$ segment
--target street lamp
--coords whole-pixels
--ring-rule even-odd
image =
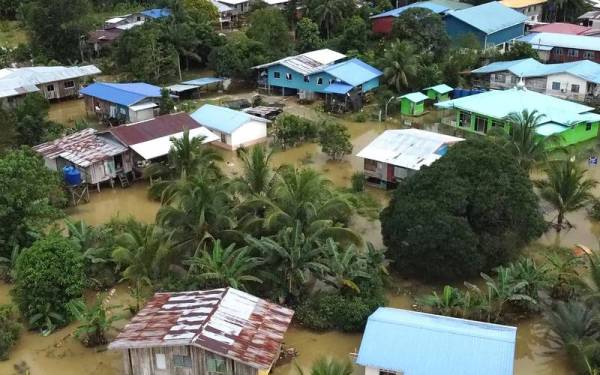
[[[396,99],[400,99],[398,98],[400,97],[392,96],[387,102],[385,106],[384,119],[387,119],[388,107],[388,106],[392,100]]]

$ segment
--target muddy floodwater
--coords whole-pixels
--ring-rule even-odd
[[[17,374],[15,364],[29,369],[31,375],[76,375],[85,374],[104,375],[121,373],[121,358],[119,353],[86,349],[71,336],[75,325],[71,325],[47,337],[43,337],[34,332],[25,332],[12,353],[9,361],[0,362],[0,374]],[[123,217],[131,216],[146,222],[152,222],[159,207],[159,203],[148,200],[145,183],[137,183],[127,189],[104,187],[100,193],[90,188],[90,203],[67,209],[67,214],[74,219],[81,219],[92,225],[104,223],[116,215]],[[519,323],[516,354],[516,375],[542,374],[565,375],[573,373],[565,357],[560,354],[548,354],[550,349],[545,338],[546,331],[539,318]],[[361,335],[336,332],[315,332],[293,325],[286,335],[285,344],[296,349],[299,353],[296,363],[305,370],[318,358],[324,355],[342,358],[347,358],[359,348]],[[312,167],[321,171],[337,186],[349,187],[352,173],[362,170],[362,160],[354,156],[348,156],[344,162],[330,162],[316,144],[307,144],[290,150],[278,151],[274,157],[275,165],[287,164]],[[589,222],[585,210],[567,215],[575,227],[557,236],[555,232],[545,234],[539,241],[548,244],[558,244],[569,246],[579,242],[595,249],[600,233],[600,225]],[[372,122],[359,123],[344,121],[351,134],[355,154],[385,129],[404,127],[406,119],[397,119],[386,123]],[[401,279],[388,294],[389,306],[410,309],[415,295],[431,291],[431,287],[427,287]],[[72,122],[86,115],[81,101],[70,101],[52,105],[51,118],[63,122]],[[382,246],[379,222],[356,216],[352,221],[353,228],[376,246]],[[224,157],[223,168],[229,176],[239,174],[240,164],[234,153],[221,151]],[[287,111],[317,120],[325,115],[311,109],[295,105],[285,106]],[[293,363],[275,367],[274,374],[287,375],[298,374]],[[125,286],[121,285],[113,298],[116,304],[125,303],[129,297]],[[368,192],[374,195],[384,204],[389,198],[389,193],[369,187]],[[432,129],[421,124],[436,122],[435,116],[431,114],[414,121],[412,125]],[[0,303],[10,302],[9,286],[0,283]],[[600,169],[590,168],[590,174],[600,181]],[[451,129],[439,129],[434,125],[432,130],[452,133]]]
[[[85,107],[83,99],[73,99],[71,100],[66,100],[54,103],[51,105],[48,116],[49,120],[57,122],[69,127],[74,125],[75,121],[80,120],[86,119],[86,114]]]

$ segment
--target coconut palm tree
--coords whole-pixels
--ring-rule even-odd
[[[227,247],[222,246],[220,240],[214,242],[210,251],[203,249],[200,253],[193,256],[187,262],[190,266],[190,276],[195,277],[203,282],[208,282],[211,287],[224,287],[229,286],[238,289],[246,289],[246,284],[251,282],[258,283],[262,283],[262,280],[254,275],[257,270],[263,263],[262,258],[252,256],[248,247],[236,249],[234,243]]]
[[[582,208],[589,203],[593,201],[592,189],[597,185],[597,181],[586,178],[585,171],[576,164],[575,160],[571,158],[566,160],[560,160],[551,162],[545,169],[546,179],[535,181],[535,185],[540,189],[540,194],[542,198],[550,203],[557,211],[557,231],[561,230],[565,221],[569,225],[565,218],[566,214]]]
[[[368,266],[365,254],[361,253],[356,246],[351,245],[344,249],[336,242],[332,238],[328,238],[322,248],[324,262],[328,268],[327,274],[324,279],[326,283],[340,290],[349,289],[360,294],[360,289],[357,283],[360,280],[368,280],[374,277],[368,271]]]
[[[310,375],[352,375],[354,371],[354,367],[351,361],[348,359],[343,360],[331,358],[326,358],[322,357],[322,358],[316,360],[313,364],[310,371]],[[305,375],[303,370],[299,366],[295,366],[300,375]]]
[[[327,39],[330,39],[331,34],[331,30],[335,28],[338,23],[341,22],[344,16],[343,7],[343,2],[340,0],[321,0],[314,10],[315,15],[318,15],[318,18],[320,26],[325,28],[326,34]]]
[[[67,305],[67,309],[72,316],[79,321],[80,325],[76,329],[74,333],[77,338],[87,347],[93,347],[108,344],[107,334],[113,329],[113,324],[118,321],[123,319],[122,315],[113,313],[112,311],[121,307],[114,305],[109,305],[110,298],[114,293],[114,288],[109,295],[101,294],[97,294],[95,302],[88,306],[83,299],[72,300]]]
[[[384,68],[383,72],[385,81],[388,85],[395,88],[397,93],[400,93],[404,90],[412,87],[412,81],[416,78],[419,63],[418,56],[413,45],[406,41],[401,41],[397,40],[391,43],[389,47],[385,50],[383,59],[381,64]]]
[[[561,347],[567,347],[573,343],[580,341],[586,338],[595,339],[600,339],[600,327],[597,317],[597,309],[581,302],[573,301],[566,302],[560,301],[544,314],[545,319],[549,326],[552,332],[551,341]]]
[[[309,236],[305,235],[300,221],[297,221],[294,226],[282,230],[273,238],[264,237],[257,239],[248,235],[246,241],[253,247],[260,251],[265,259],[266,269],[270,270],[269,275],[274,283],[280,286],[283,302],[298,298],[305,290],[312,281],[323,278],[324,274],[328,269],[321,258],[322,252],[322,246],[319,240],[320,232]]]
[[[257,197],[261,197],[270,196],[277,182],[277,170],[273,170],[271,163],[273,154],[273,150],[268,150],[262,145],[258,145],[251,148],[249,151],[243,150],[238,154],[243,163],[243,169],[242,176],[237,179],[237,187],[245,194]]]
[[[536,110],[530,111],[526,109],[521,112],[513,112],[506,116],[505,121],[511,126],[511,130],[508,135],[506,146],[517,158],[518,163],[525,171],[529,172],[536,164],[547,160],[549,146],[558,145],[559,137],[555,136],[544,137],[537,135],[536,129],[540,124],[545,115],[540,113]]]
[[[587,255],[587,262],[588,274],[580,276],[580,280],[582,285],[584,289],[585,296],[585,300],[595,302],[600,302],[600,255],[597,253]]]

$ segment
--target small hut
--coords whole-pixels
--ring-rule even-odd
[[[429,99],[427,96],[419,92],[413,92],[401,96],[401,114],[411,116],[418,116],[422,115],[425,111],[425,101]]]
[[[445,101],[450,99],[450,94],[453,90],[453,88],[445,84],[440,84],[435,86],[429,87],[425,89],[426,95],[432,100],[436,102],[440,102]]]

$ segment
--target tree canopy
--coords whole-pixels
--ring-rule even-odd
[[[538,207],[538,201],[528,176],[517,164],[515,157],[500,146],[484,138],[460,142],[452,147],[444,157],[400,183],[389,205],[381,214],[383,240],[399,271],[425,278],[465,278],[494,267],[510,259],[527,242],[538,237],[544,230],[544,222]]]

